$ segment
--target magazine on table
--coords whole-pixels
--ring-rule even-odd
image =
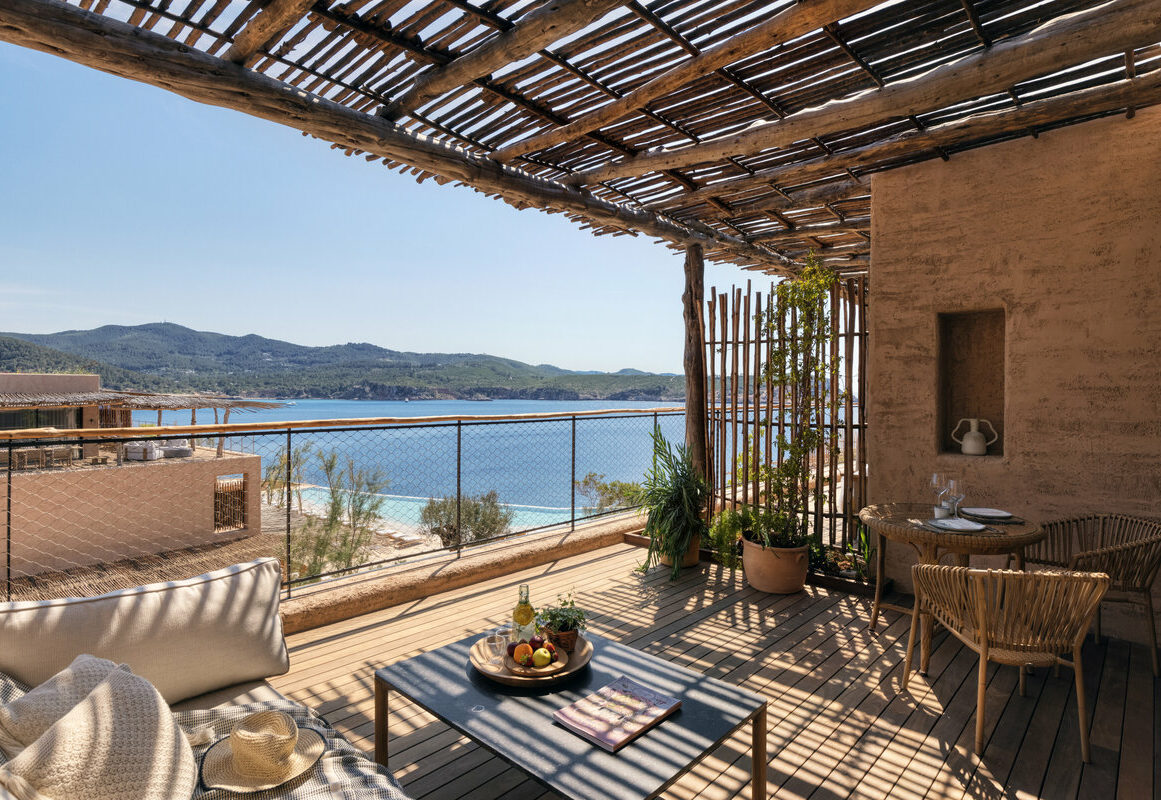
[[[680,708],[681,703],[679,699],[659,693],[625,676],[621,676],[596,692],[554,712],[553,716],[562,726],[610,752],[614,752]]]

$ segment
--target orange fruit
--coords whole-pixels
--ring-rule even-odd
[[[513,659],[519,664],[524,665],[531,662],[533,653],[533,648],[525,642],[518,644],[513,653]]]

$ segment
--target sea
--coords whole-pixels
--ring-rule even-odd
[[[652,462],[652,433],[655,422],[665,437],[676,443],[684,439],[684,415],[617,415],[541,421],[401,423],[382,430],[359,429],[339,424],[332,428],[292,433],[292,449],[306,448],[299,490],[292,501],[308,512],[319,513],[329,496],[321,459],[336,453],[339,467],[352,475],[377,476],[386,482],[376,493],[384,528],[403,537],[422,535],[421,514],[432,499],[479,496],[493,491],[513,515],[512,529],[519,531],[557,524],[594,513],[592,501],[574,485],[592,472],[603,481],[639,482]],[[230,422],[276,423],[305,420],[337,420],[374,418],[463,417],[676,407],[680,404],[651,401],[569,401],[495,400],[373,401],[298,399],[282,407],[232,413]],[[227,437],[226,449],[261,454],[265,471],[285,449],[286,433]],[[189,425],[190,412],[162,412],[163,425]],[[135,412],[134,423],[157,423],[157,412]],[[199,411],[198,423],[212,422],[212,412]]]

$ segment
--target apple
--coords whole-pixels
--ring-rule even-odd
[[[546,648],[537,648],[532,655],[532,662],[535,667],[544,667],[550,664],[553,660],[553,656]]]
[[[540,649],[544,646],[545,640],[541,635],[535,634],[530,638],[528,642],[533,649],[534,650]]]
[[[514,656],[515,649],[518,645],[518,642],[510,642],[507,646],[507,655],[510,657]]]

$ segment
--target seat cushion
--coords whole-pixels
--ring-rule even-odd
[[[272,701],[286,701],[287,699],[267,682],[263,681],[250,681],[223,688],[187,699],[173,705],[172,709],[176,712],[184,711],[205,710],[223,706],[242,705]]]
[[[186,580],[147,585],[91,597],[0,604],[0,670],[27,685],[36,686],[69,665],[76,656],[85,653],[129,665],[133,672],[151,681],[169,704],[228,686],[285,673],[290,666],[279,615],[280,571],[278,560],[267,558],[222,569]]]

